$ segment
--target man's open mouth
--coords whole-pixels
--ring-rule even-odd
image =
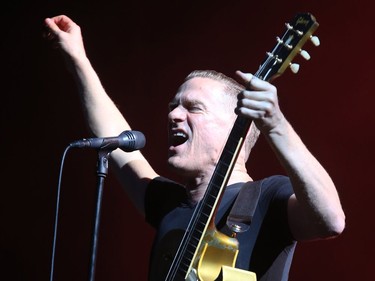
[[[188,138],[187,134],[181,131],[172,131],[170,136],[170,144],[174,146],[177,146],[182,144],[186,142]]]

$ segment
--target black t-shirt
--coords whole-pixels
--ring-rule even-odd
[[[289,271],[296,243],[293,239],[289,229],[287,214],[287,202],[293,192],[289,178],[282,176],[274,176],[261,180],[261,194],[249,230],[237,235],[239,243],[239,253],[236,260],[236,268],[251,271],[256,273],[258,281],[284,281],[288,280]],[[177,183],[162,177],[159,177],[150,182],[146,194],[145,202],[146,210],[146,220],[157,230],[151,255],[149,279],[158,281],[165,279],[158,276],[165,276],[184,232],[192,216],[196,206],[189,203],[184,187]],[[227,234],[226,218],[241,187],[245,183],[238,183],[227,187],[225,191],[215,218],[217,230]]]

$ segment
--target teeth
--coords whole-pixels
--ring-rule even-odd
[[[178,131],[174,131],[172,135],[171,143],[176,146],[183,144],[188,138],[187,134],[183,133],[185,132]]]
[[[173,134],[175,135],[173,136],[177,137],[181,137],[186,138],[186,134],[185,134],[181,132],[177,132]]]

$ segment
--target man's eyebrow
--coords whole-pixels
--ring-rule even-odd
[[[197,99],[191,99],[193,100],[188,100],[187,103],[189,106],[201,106],[205,108],[206,108],[206,105],[201,100]]]

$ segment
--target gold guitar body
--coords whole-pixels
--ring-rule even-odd
[[[197,254],[196,260],[198,261],[197,264],[193,265],[194,270],[193,271],[197,276],[194,280],[204,281],[246,281],[256,281],[256,273],[235,268],[235,264],[239,250],[239,244],[237,239],[226,235],[216,230],[214,226],[210,225],[205,234],[202,241],[201,246]],[[189,279],[186,280],[193,280],[195,278]]]

